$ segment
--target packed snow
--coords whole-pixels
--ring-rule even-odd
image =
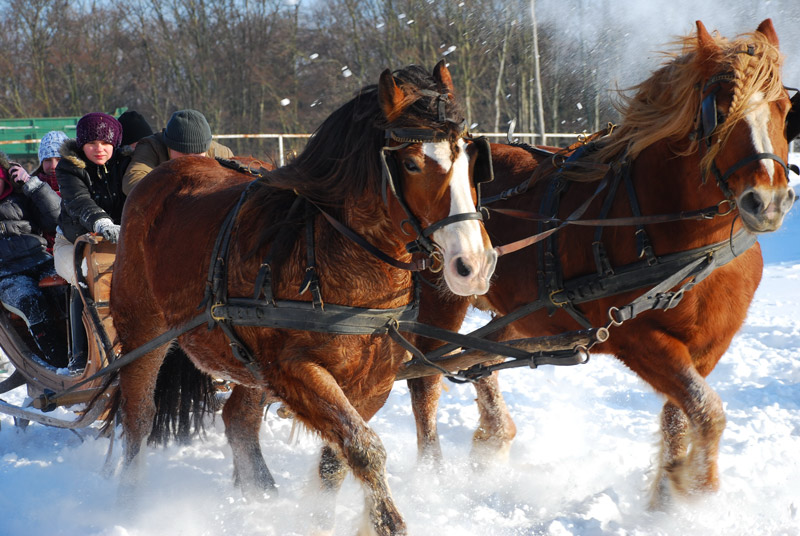
[[[612,357],[596,354],[588,364],[575,367],[507,371],[501,377],[504,393],[519,430],[507,461],[480,470],[470,463],[470,442],[478,417],[470,386],[449,384],[440,404],[439,427],[446,463],[439,471],[417,465],[414,423],[406,384],[398,382],[387,403],[371,423],[387,448],[390,486],[412,534],[467,535],[669,535],[800,534],[800,320],[800,260],[768,265],[745,325],[709,379],[725,403],[728,422],[720,452],[722,490],[716,495],[676,505],[670,513],[647,512],[648,480],[656,450],[657,418],[663,399]],[[315,500],[312,483],[320,444],[312,434],[292,428],[292,421],[277,417],[274,406],[267,412],[261,435],[262,448],[279,486],[279,496],[262,503],[245,500],[231,482],[232,457],[218,416],[208,427],[206,437],[189,445],[147,450],[143,485],[137,503],[121,503],[117,498],[118,475],[107,476],[102,471],[110,440],[93,438],[94,428],[75,433],[34,424],[23,430],[15,427],[11,418],[0,415],[0,532],[3,536],[41,534],[73,536],[262,535],[308,534],[310,524],[308,505]],[[355,534],[362,515],[363,495],[354,479],[348,478],[336,502],[336,534]],[[24,388],[2,395],[10,403],[23,404]],[[112,467],[121,458],[121,442],[112,451]],[[484,319],[475,312],[468,319],[473,325]]]

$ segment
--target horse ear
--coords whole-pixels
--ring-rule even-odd
[[[708,50],[716,50],[718,47],[710,33],[707,30],[704,24],[698,19],[696,22],[698,44],[701,49]]]
[[[446,65],[446,61],[443,59],[438,62],[434,68],[433,75],[434,79],[450,94],[454,94],[454,86],[450,72]]]
[[[775,46],[779,46],[779,42],[778,37],[772,22],[771,18],[767,18],[759,25],[756,31],[763,34],[771,44]]]
[[[403,91],[397,86],[390,70],[386,69],[381,73],[379,81],[379,102],[382,110],[387,120],[391,121],[402,112],[402,104],[405,98]]]

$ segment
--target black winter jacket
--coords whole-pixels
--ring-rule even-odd
[[[103,218],[109,218],[119,225],[125,198],[121,185],[124,173],[131,156],[115,148],[112,158],[103,166],[97,166],[87,158],[74,140],[66,140],[60,150],[62,157],[55,169],[61,196],[61,214],[59,220],[59,226],[66,239],[72,242],[80,235],[93,231],[95,222]]]
[[[38,233],[44,232],[55,233],[55,228],[59,217],[60,199],[48,184],[35,177],[31,177],[23,186],[15,186],[11,194],[0,200],[0,278],[24,271],[46,262],[52,262],[52,256],[46,252],[47,241]],[[0,165],[6,171],[9,163],[0,152]],[[11,186],[10,180],[6,179],[6,185]]]

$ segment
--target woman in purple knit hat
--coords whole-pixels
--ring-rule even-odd
[[[122,191],[121,181],[128,159],[118,151],[122,138],[122,126],[113,116],[96,112],[84,115],[77,123],[75,140],[66,140],[61,149],[61,159],[55,169],[61,195],[61,212],[53,250],[56,272],[72,284],[76,285],[74,266],[74,242],[77,237],[88,232],[95,232],[111,242],[116,242],[119,236],[120,222],[125,196]],[[70,368],[81,368],[83,363],[72,362]]]

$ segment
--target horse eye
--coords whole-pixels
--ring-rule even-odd
[[[404,159],[403,165],[408,172],[415,173],[419,173],[421,170],[414,161],[410,159],[406,159],[405,161]]]

